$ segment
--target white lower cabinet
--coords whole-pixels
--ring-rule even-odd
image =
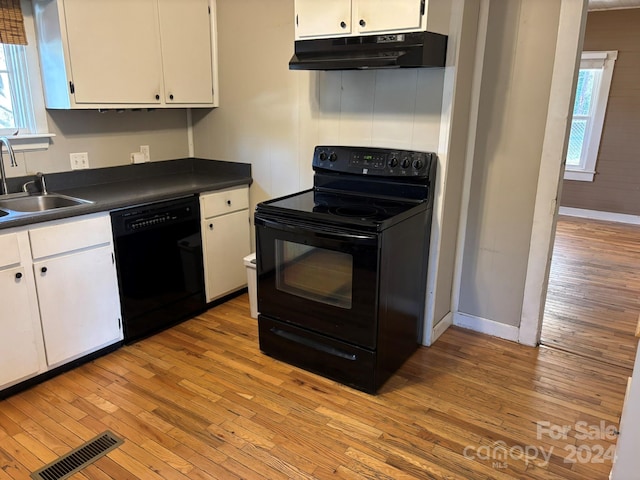
[[[19,246],[19,240],[28,240],[25,234],[12,233],[0,235],[0,389],[9,386],[39,373],[43,367],[44,361],[44,352],[42,346],[42,335],[39,325],[37,313],[37,306],[33,305],[35,300],[33,284],[33,279],[29,274],[29,265],[23,261]]]
[[[239,187],[206,194],[200,195],[206,296],[209,302],[245,287],[247,283],[246,270],[242,259],[250,253],[250,235],[248,187]]]
[[[39,261],[33,264],[35,274],[47,360],[50,366],[57,365],[91,352],[122,339],[119,319],[120,315],[117,284],[110,245]]]
[[[119,296],[113,249],[110,218],[108,213],[52,222],[0,235],[0,390],[122,340]]]
[[[122,339],[119,297],[113,248],[110,218],[108,213],[44,226],[29,231],[33,261],[33,269],[35,278],[48,367],[54,367],[114,343]]]

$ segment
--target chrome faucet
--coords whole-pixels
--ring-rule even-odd
[[[3,160],[2,155],[2,144],[4,144],[9,154],[11,167],[18,167],[17,163],[15,159],[15,155],[12,147],[10,144],[9,139],[5,136],[0,136],[0,175],[2,183],[2,194],[9,194],[6,181],[6,174]]]
[[[34,179],[23,184],[22,188],[24,192],[30,194],[29,189],[29,185],[35,185],[36,187],[39,182],[40,192],[42,195],[46,195],[49,193],[46,184],[44,174],[41,172],[37,172]]]

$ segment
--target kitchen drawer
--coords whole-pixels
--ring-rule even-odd
[[[33,229],[29,231],[33,259],[36,259],[104,244],[109,244],[112,239],[110,218],[108,214],[103,214],[79,220],[73,220]]]
[[[249,208],[248,187],[236,187],[212,193],[205,193],[200,196],[201,206],[201,217],[205,219],[232,212]]]
[[[259,344],[262,352],[274,358],[329,378],[369,393],[376,393],[376,353],[330,338],[260,314],[258,322],[259,326]]]
[[[20,253],[18,243],[18,235],[14,233],[15,234],[10,234],[0,235],[0,269],[10,266],[20,264]]]

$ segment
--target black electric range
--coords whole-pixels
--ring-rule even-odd
[[[314,185],[312,189],[260,203],[255,212],[257,256],[259,332],[261,350],[272,356],[373,394],[420,344],[424,317],[429,244],[437,157],[435,153],[360,147],[339,147],[319,146],[313,151]]]

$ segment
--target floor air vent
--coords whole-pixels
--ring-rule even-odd
[[[67,454],[39,470],[31,474],[32,480],[61,480],[66,479],[75,473],[81,470],[123,443],[121,439],[108,431],[103,433]]]

